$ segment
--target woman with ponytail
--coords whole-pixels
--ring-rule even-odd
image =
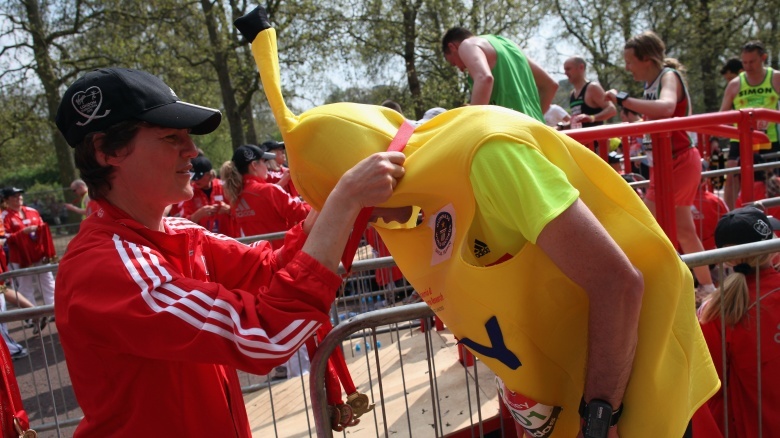
[[[310,206],[296,198],[292,197],[277,185],[266,182],[268,170],[266,160],[272,160],[276,157],[255,145],[243,145],[236,149],[231,160],[223,164],[220,171],[225,193],[231,203],[231,214],[235,219],[239,229],[239,236],[250,236],[288,230],[305,219],[310,210]],[[279,240],[272,242],[274,248],[280,248],[283,242]]]
[[[771,263],[774,253],[732,260],[733,271],[725,280],[723,286],[701,305],[699,314],[702,330],[723,386],[707,403],[724,436],[728,425],[728,436],[742,437],[766,436],[780,436],[780,376],[777,372],[780,367],[780,274]],[[780,229],[780,221],[768,218],[759,208],[745,207],[728,212],[719,221],[715,231],[715,241],[718,248],[773,239],[773,230]]]

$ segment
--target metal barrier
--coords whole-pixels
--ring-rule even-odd
[[[685,117],[643,122],[608,125],[564,131],[568,135],[583,144],[614,137],[623,138],[623,144],[629,144],[628,136],[651,135],[654,148],[655,186],[658,193],[656,219],[671,241],[676,241],[676,228],[671,179],[673,162],[672,158],[671,131],[687,131],[740,139],[741,173],[741,186],[745,201],[753,201],[752,189],[753,185],[753,144],[769,142],[767,135],[756,129],[758,121],[780,122],[780,111],[761,109],[745,109],[740,110],[703,114]],[[606,148],[599,154],[606,160]],[[737,124],[737,129],[730,125]]]
[[[311,400],[317,434],[320,438],[334,436],[330,426],[324,388],[324,376],[328,355],[337,348],[341,348],[355,333],[367,330],[362,336],[374,339],[379,328],[405,321],[416,320],[429,317],[432,313],[423,303],[413,305],[381,310],[354,317],[334,328],[321,344],[312,362],[310,385]],[[376,376],[369,380],[368,385],[371,392],[371,398],[377,405],[373,415],[374,430],[366,430],[361,421],[360,431],[355,431],[350,435],[367,436],[412,436],[412,424],[408,426],[409,435],[405,435],[397,429],[389,431],[386,406],[388,397],[397,397],[397,394],[388,394],[383,385],[383,373],[386,367],[377,353],[372,364],[365,364],[375,370]],[[722,272],[724,262],[738,258],[780,252],[780,238],[767,241],[708,251],[682,256],[683,261],[690,267],[719,264]],[[440,427],[444,413],[434,402],[442,399],[442,395],[437,389],[437,382],[432,379],[429,389],[432,401],[429,422],[434,427],[434,436],[445,436]],[[478,373],[471,378],[476,386],[475,393],[479,394],[488,391],[495,391],[494,385],[490,381],[487,390],[480,389]],[[483,430],[477,431],[472,427],[468,427],[470,433],[484,436]],[[435,375],[434,366],[429,362],[430,375]],[[499,408],[497,402],[492,411],[497,414]],[[373,419],[364,417],[360,420],[369,422]],[[409,412],[408,404],[403,412]],[[355,368],[351,368],[352,373],[356,373]],[[466,385],[470,384],[467,376]],[[407,388],[401,389],[406,394]],[[498,422],[502,427],[504,422]],[[463,436],[469,436],[467,431]],[[379,399],[375,398],[378,392]],[[728,373],[727,368],[724,375]]]

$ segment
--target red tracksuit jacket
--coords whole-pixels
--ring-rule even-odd
[[[283,249],[274,252],[266,241],[248,247],[224,236],[211,233],[183,218],[165,218],[165,233],[149,230],[106,202],[100,201],[100,209],[84,221],[59,266],[56,293],[56,319],[74,390],[84,415],[74,437],[137,437],[156,436],[193,437],[251,437],[236,368],[263,375],[284,362],[328,319],[328,312],[341,279],[299,249],[306,238],[300,226],[288,232]]]
[[[250,175],[243,175],[243,189],[237,201],[231,210],[231,214],[236,218],[236,222],[240,230],[240,236],[251,236],[288,230],[305,219],[310,209],[309,205],[296,198],[292,197],[280,187]],[[276,249],[281,246],[281,241],[276,241],[272,243]]]
[[[47,258],[53,258],[56,254],[49,226],[42,219],[39,213],[33,208],[22,206],[19,212],[9,209],[5,210],[2,214],[9,250],[9,263],[18,263],[22,269]],[[28,226],[37,225],[39,229],[34,233],[26,234],[22,230]]]
[[[181,213],[180,217],[190,219],[193,213],[202,207],[208,205],[212,205],[221,201],[227,203],[229,202],[225,196],[222,183],[219,179],[214,178],[212,181],[212,189],[209,196],[201,189],[193,185],[194,196],[189,200],[185,201],[181,204]],[[197,223],[210,231],[220,233],[232,237],[239,237],[235,230],[236,226],[233,217],[229,213],[225,214],[218,214],[214,216],[205,216]]]

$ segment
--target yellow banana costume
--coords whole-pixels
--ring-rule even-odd
[[[537,402],[543,409],[535,412],[536,420],[546,417],[536,436],[576,437],[580,426],[578,408],[584,387],[586,358],[588,298],[582,289],[565,277],[537,246],[529,242],[509,260],[486,268],[466,263],[461,253],[470,251],[465,238],[476,210],[469,174],[472,157],[485,142],[498,141],[526,145],[537,150],[564,173],[581,198],[644,276],[645,285],[634,366],[624,398],[625,410],[618,427],[622,437],[681,437],[694,411],[720,387],[696,318],[691,274],[640,199],[609,166],[582,145],[514,111],[488,106],[472,106],[449,111],[416,128],[404,150],[406,174],[383,207],[417,206],[428,216],[418,227],[413,219],[407,224],[380,224],[378,230],[407,279],[460,340],[469,339],[473,345],[496,347],[497,334],[501,335],[509,357],[477,348],[475,352],[505,383],[506,387]],[[262,31],[251,44],[266,95],[285,141],[293,182],[306,201],[319,210],[340,176],[366,156],[385,150],[404,120],[400,114],[383,107],[346,103],[319,106],[296,116],[285,105],[281,92],[275,30]]]

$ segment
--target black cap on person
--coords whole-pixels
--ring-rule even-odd
[[[743,207],[731,211],[723,215],[719,220],[716,227],[714,235],[716,246],[719,248],[731,245],[738,245],[768,240],[773,237],[773,231],[780,229],[780,221],[772,217],[768,217],[764,212],[755,207]]]
[[[215,130],[221,122],[221,114],[218,110],[183,102],[177,96],[172,89],[156,76],[143,71],[119,68],[103,68],[89,72],[74,82],[66,91],[60,103],[56,118],[56,124],[70,146],[77,147],[89,133],[103,131],[120,122],[133,119],[140,120],[168,128],[189,129],[192,134],[206,134]]]

